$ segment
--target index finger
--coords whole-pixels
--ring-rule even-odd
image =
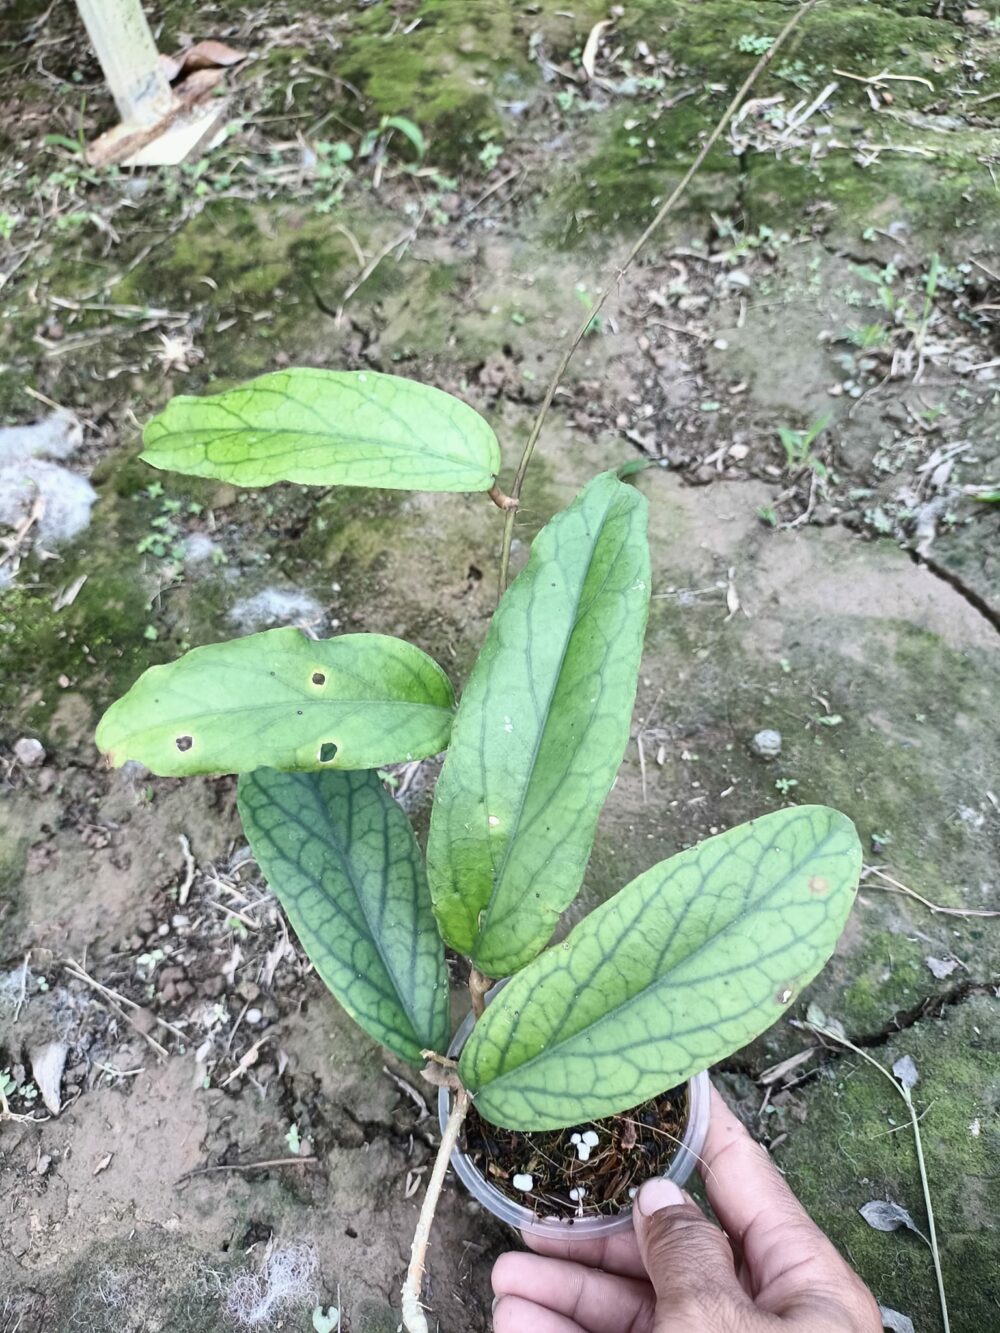
[[[645,1278],[646,1271],[640,1256],[634,1231],[630,1228],[613,1233],[606,1237],[593,1239],[563,1238],[522,1231],[522,1237],[527,1247],[539,1254],[568,1260],[620,1276]]]
[[[771,1308],[780,1307],[799,1294],[805,1285],[816,1281],[817,1268],[825,1278],[835,1274],[841,1281],[847,1267],[831,1242],[808,1215],[762,1145],[755,1141],[713,1086],[710,1123],[700,1168],[709,1202],[725,1231],[739,1247],[757,1291],[773,1286]],[[781,1280],[794,1271],[798,1274],[794,1284]]]

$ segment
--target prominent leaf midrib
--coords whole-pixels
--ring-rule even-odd
[[[540,729],[534,746],[527,778],[523,785],[499,869],[494,864],[494,885],[476,939],[477,943],[483,939],[492,922],[498,896],[516,841],[535,770],[546,737],[552,722],[552,703],[558,691],[566,662],[580,618],[580,606],[594,562],[601,535],[608,521],[608,513],[619,498],[615,494],[610,500],[600,521],[599,530],[592,542],[585,573],[579,584],[574,604],[573,622],[567,635],[546,703],[543,725]],[[623,541],[611,562],[601,590],[606,586],[614,566],[624,546]],[[486,768],[482,767],[483,788],[486,792]],[[591,602],[591,607],[601,594],[597,593]]]
[[[352,439],[370,449],[379,450],[387,448],[384,436],[355,434],[350,436],[328,424],[315,406],[274,387],[257,383],[247,387],[248,394],[278,396],[284,404],[291,404],[314,416],[321,424],[322,430],[311,431],[304,428],[268,427],[251,425],[231,404],[214,400],[191,399],[197,403],[211,402],[211,407],[229,414],[239,423],[239,427],[199,427],[168,430],[165,425],[160,427],[162,432],[153,448],[163,440],[209,435],[215,438],[244,431],[260,436],[317,438],[342,442]],[[338,388],[343,392],[353,392],[368,405],[390,417],[409,438],[403,441],[392,441],[388,448],[404,450],[415,450],[438,461],[480,471],[487,470],[469,455],[447,455],[428,448],[413,433],[409,423],[392,408],[380,403],[356,385],[338,380]],[[449,425],[454,426],[454,417],[435,409],[435,415],[443,418]],[[228,461],[209,459],[207,449],[205,455],[207,461]],[[323,380],[317,377],[313,381],[322,384]],[[243,460],[246,466],[252,460]]]
[[[161,442],[198,436],[209,436],[218,440],[227,435],[237,435],[245,432],[276,439],[302,438],[324,440],[337,445],[347,442],[347,437],[303,429],[281,428],[281,429],[247,425],[243,427],[231,427],[180,429],[165,433],[143,451],[144,455],[155,451]],[[354,435],[351,441],[366,448],[377,449],[419,450],[418,462],[428,457],[451,466],[478,472],[487,472],[487,468],[467,458],[449,456],[426,448],[417,441],[411,444],[393,442],[387,446],[385,439],[377,436]],[[199,448],[208,462],[229,463],[248,468],[257,463],[274,461],[275,457],[294,455],[295,451],[291,444],[262,456],[237,460],[209,457],[208,447],[193,444],[173,447]],[[362,458],[357,461],[367,462],[371,460]]]
[[[291,698],[274,704],[242,705],[231,708],[219,705],[196,712],[184,712],[183,719],[185,724],[206,717],[217,718],[221,714],[235,718],[243,714],[260,715],[273,713],[284,714],[291,703],[303,703],[310,712],[325,709],[349,710],[353,712],[363,708],[424,710],[451,715],[452,710],[445,705],[441,705],[393,699],[381,699],[377,698],[317,701],[304,696],[300,698]],[[168,732],[174,724],[168,720],[158,725]],[[151,729],[148,724],[139,729],[145,732]]]
[[[545,1047],[535,1055],[489,1080],[488,1086],[495,1086],[511,1075],[520,1076],[540,1060],[552,1058],[561,1049],[612,1017],[616,1019],[646,997],[647,993],[660,987],[665,987],[667,991],[677,988],[677,983],[668,978],[653,977],[648,983],[613,1010],[604,1013],[575,1032],[546,1042]],[[685,957],[677,970],[685,966],[710,946],[715,946],[721,936],[728,935],[748,917],[767,909],[759,904],[755,905],[750,904],[728,921],[723,929],[708,937]],[[772,885],[775,895],[785,888],[794,875],[800,874],[802,867],[800,863]],[[823,843],[810,850],[807,859],[821,856],[824,849],[835,835],[833,830],[824,837]],[[796,934],[796,943],[803,943],[807,937]],[[828,915],[829,901],[823,901],[824,914]],[[512,1023],[508,1035],[507,1050],[513,1029]],[[607,956],[603,955],[598,967],[607,961]],[[699,978],[699,982],[712,978]],[[726,975],[718,972],[716,976]],[[548,976],[558,975],[554,972]]]
[[[345,858],[337,838],[337,831],[323,803],[316,802],[322,813],[322,822],[329,835],[322,845],[334,851],[349,883],[355,899],[367,926],[370,939],[373,944],[387,976],[391,983],[394,994],[411,1027],[411,1034],[419,1046],[421,1036],[408,998],[400,988],[399,980],[394,967],[390,965],[381,938],[381,932],[376,929],[367,908],[352,867]],[[298,824],[311,839],[318,836],[303,824],[300,817],[272,795],[269,799],[273,805],[284,813],[289,820]],[[353,812],[349,817],[353,823]]]

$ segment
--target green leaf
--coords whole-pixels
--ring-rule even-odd
[[[447,943],[472,959],[489,976],[504,976],[524,966],[548,940],[559,916],[578,891],[592,844],[596,822],[627,745],[650,592],[645,498],[607,472],[594,479],[568,509],[555,517],[537,537],[527,566],[503,597],[460,703],[449,750],[435,796],[428,845],[428,872],[439,926]]]
[[[844,815],[821,806],[803,806],[770,814],[710,839],[663,862],[638,877],[506,985],[474,1029],[460,1059],[460,1074],[480,1113],[492,1122],[520,1131],[558,1128],[618,1113],[682,1082],[745,1045],[776,1021],[830,957],[850,912],[861,868],[861,848],[854,826]]]
[[[426,152],[426,140],[420,128],[411,120],[403,116],[395,115],[384,118],[383,124],[386,129],[395,129],[399,131],[409,140],[417,155],[418,161],[423,159]]]
[[[95,740],[113,766],[135,759],[160,776],[249,771],[264,766],[288,770],[365,769],[435,754],[447,745],[453,713],[453,689],[439,666],[419,649],[401,640],[382,635],[354,634],[314,642],[295,628],[280,628],[194,649],[172,663],[151,668],[103,715]]]
[[[443,946],[436,930],[419,849],[406,816],[373,772],[286,773],[262,769],[239,777],[238,808],[254,856],[322,980],[348,1012],[371,1036],[407,1061],[419,1065],[423,1049],[445,1052],[449,1038],[449,991]]]
[[[279,481],[431,491],[488,491],[500,466],[499,446],[490,425],[469,406],[444,392],[409,379],[372,372],[334,372],[317,369],[292,369],[263,375],[244,386],[202,398],[179,395],[145,426],[143,459],[157,468],[213,478],[248,487],[266,486]]]

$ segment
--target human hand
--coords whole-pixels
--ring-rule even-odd
[[[591,1241],[523,1237],[535,1254],[504,1253],[493,1268],[494,1333],[882,1333],[882,1319],[871,1293],[802,1208],[763,1147],[757,1144],[713,1089],[711,1119],[701,1169],[708,1198],[725,1231],[710,1222],[698,1206],[673,1183],[658,1178],[644,1183],[634,1203],[634,1230]]]

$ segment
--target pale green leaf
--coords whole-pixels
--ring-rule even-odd
[[[148,669],[124,696],[110,707],[99,724],[95,740],[114,766],[135,759],[160,776],[249,771],[262,766],[293,770],[372,768],[435,754],[446,746],[454,713],[451,684],[436,663],[419,649],[397,638],[359,633],[314,642],[295,628],[281,628],[191,650],[175,662]]]
[[[263,487],[279,481],[430,491],[477,491],[490,489],[500,466],[499,446],[492,428],[473,408],[444,392],[405,378],[373,372],[335,372],[319,369],[291,369],[263,375],[243,386],[207,397],[176,396],[145,428],[143,459],[157,468],[216,479],[247,487]]]
[[[555,517],[536,538],[528,564],[504,596],[462,697],[433,808],[428,847],[428,871],[437,918],[445,940],[489,976],[504,976],[525,965],[549,939],[560,914],[578,892],[592,844],[596,822],[627,745],[650,592],[645,498],[607,472],[594,479],[568,509]]]
[[[460,1060],[460,1074],[480,1113],[492,1122],[521,1131],[557,1128],[620,1113],[678,1084],[744,1046],[780,1018],[832,954],[853,903],[861,866],[861,848],[853,823],[840,813],[820,806],[803,806],[770,814],[712,838],[653,867],[584,919],[563,942],[549,949],[509,982],[474,1028]]]
[[[435,926],[421,856],[408,820],[374,772],[285,773],[263,768],[239,778],[238,801],[243,826],[255,858],[321,979],[353,1018],[378,1041],[404,1059],[418,1065],[424,1048],[445,1052],[449,1038],[449,988],[442,943]]]

